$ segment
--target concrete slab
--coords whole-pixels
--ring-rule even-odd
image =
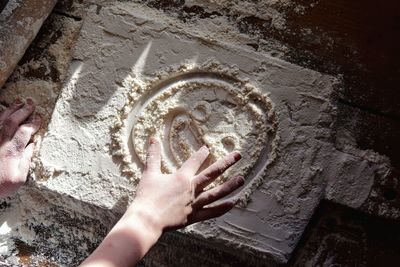
[[[357,150],[345,135],[339,150],[332,130],[336,114],[334,103],[338,82],[335,78],[305,69],[225,41],[225,35],[233,39],[237,32],[229,32],[220,36],[218,22],[200,31],[151,9],[132,3],[117,3],[101,6],[91,6],[76,45],[69,77],[58,100],[35,163],[36,186],[60,196],[66,196],[74,201],[58,202],[59,206],[82,202],[99,210],[94,216],[98,221],[122,213],[134,194],[136,185],[140,178],[141,154],[148,134],[158,134],[166,146],[174,145],[163,134],[164,120],[156,127],[144,128],[140,135],[131,136],[132,129],[140,122],[148,123],[145,112],[154,112],[154,118],[171,110],[164,108],[163,103],[187,110],[187,94],[191,92],[186,85],[195,91],[211,88],[225,90],[227,99],[232,98],[231,105],[223,106],[224,114],[234,111],[236,106],[251,107],[261,112],[261,117],[249,115],[247,121],[251,134],[255,131],[258,122],[262,130],[253,141],[251,135],[240,136],[238,128],[218,130],[222,134],[233,133],[240,137],[238,148],[249,153],[249,144],[259,144],[240,170],[246,173],[246,186],[234,196],[241,200],[239,205],[223,217],[188,227],[183,232],[183,241],[198,237],[211,247],[218,247],[242,255],[256,255],[264,259],[266,264],[278,264],[287,262],[320,200],[324,198],[355,208],[360,207],[368,196],[375,176],[384,177],[388,165],[386,159],[372,152]],[[212,99],[203,99],[213,111],[215,103],[222,103],[223,97]],[[195,142],[184,134],[179,136],[186,145],[195,147]],[[204,137],[215,129],[208,125],[199,135]],[[158,254],[150,254],[147,260],[157,262]],[[181,92],[184,101],[170,100]],[[161,98],[166,91],[171,92],[166,99]],[[218,152],[219,143],[213,149]],[[155,109],[147,108],[154,103]]]

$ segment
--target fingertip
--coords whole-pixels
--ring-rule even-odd
[[[228,200],[223,203],[222,202],[222,207],[220,207],[224,210],[224,214],[225,213],[232,209],[235,205],[237,201],[233,199],[230,199]]]
[[[31,106],[34,105],[35,105],[35,101],[31,98],[27,98],[26,101],[27,104]]]
[[[234,151],[233,153],[232,151],[233,157],[235,160],[235,161],[239,161],[242,157],[241,153],[238,151]]]
[[[203,146],[199,149],[200,152],[205,153],[209,153],[209,148],[205,145]]]
[[[236,176],[236,181],[238,186],[243,186],[245,182],[245,180],[243,176],[238,176],[237,178]]]

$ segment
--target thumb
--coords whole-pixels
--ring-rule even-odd
[[[35,144],[33,143],[31,143],[26,147],[19,164],[19,176],[25,181],[29,171],[30,165],[32,158],[35,146]]]

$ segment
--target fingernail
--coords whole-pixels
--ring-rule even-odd
[[[240,152],[239,151],[235,151],[233,156],[236,161],[240,160],[242,157]]]
[[[33,105],[34,103],[33,99],[32,98],[28,98],[27,97],[26,102],[28,105]]]
[[[245,182],[244,177],[240,176],[236,178],[236,181],[239,186],[245,185],[244,184]]]

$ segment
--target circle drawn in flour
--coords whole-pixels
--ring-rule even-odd
[[[162,172],[170,173],[179,168],[186,159],[199,148],[205,145],[210,149],[210,156],[201,168],[206,167],[225,155],[236,150],[241,152],[242,158],[239,162],[225,172],[223,176],[210,186],[215,186],[221,183],[229,177],[236,175],[243,175],[248,185],[254,180],[259,180],[268,163],[276,133],[276,120],[271,102],[268,97],[250,85],[237,79],[223,74],[210,72],[191,72],[173,76],[154,85],[147,94],[134,103],[126,119],[125,140],[131,156],[129,164],[135,171],[138,176],[146,157],[147,141],[150,136],[155,136],[161,141],[162,149]]]

